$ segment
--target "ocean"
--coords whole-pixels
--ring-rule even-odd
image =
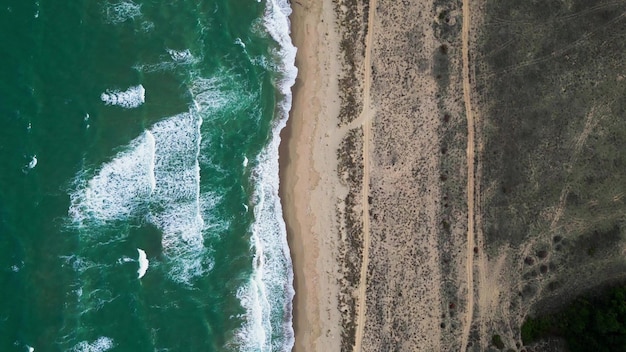
[[[278,192],[278,157],[279,133],[286,121],[291,104],[291,87],[295,80],[295,50],[289,37],[288,0],[73,0],[0,0],[0,351],[290,351],[293,344],[292,313],[293,275]]]

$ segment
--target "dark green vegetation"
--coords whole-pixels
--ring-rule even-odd
[[[626,142],[626,81],[623,76],[626,53],[622,39],[626,36],[626,4],[602,1],[548,1],[536,2],[519,0],[503,4],[488,1],[485,29],[481,41],[479,62],[484,64],[476,68],[476,81],[479,97],[485,111],[483,169],[483,188],[485,192],[485,235],[488,243],[497,244],[507,242],[516,247],[531,238],[537,238],[556,251],[565,249],[571,254],[568,258],[580,262],[578,245],[588,246],[590,240],[610,249],[621,239],[623,215],[626,207],[622,197],[626,191],[626,153],[622,152]],[[556,235],[572,239],[569,246],[559,246],[549,240]],[[591,257],[597,252],[595,247],[584,250]],[[614,234],[598,240],[604,232]]]
[[[361,214],[358,204],[363,180],[363,132],[361,128],[350,130],[342,141],[337,152],[338,162],[338,176],[350,190],[344,200],[344,211],[341,215],[341,219],[338,227],[343,234],[340,246],[341,273],[344,281],[339,298],[339,308],[343,313],[341,317],[343,326],[342,333],[341,351],[351,351],[356,339],[357,301],[353,293],[358,289],[360,282],[360,272],[362,264],[363,248],[363,224],[360,220]]]
[[[527,344],[548,336],[559,336],[566,339],[571,352],[596,351],[624,351],[626,347],[626,286],[620,286],[611,289],[608,293],[601,297],[591,298],[579,298],[565,309],[557,314],[534,318],[529,318],[522,327],[522,341]]]
[[[432,58],[431,73],[437,83],[436,95],[439,121],[438,135],[440,136],[439,147],[440,172],[439,177],[441,193],[440,204],[440,220],[438,230],[438,246],[441,275],[448,278],[461,276],[457,263],[461,259],[457,248],[464,247],[465,217],[467,212],[466,195],[466,174],[458,171],[466,168],[467,122],[464,112],[464,100],[454,98],[462,95],[461,41],[462,1],[436,0],[433,4],[433,10],[436,15],[432,22],[433,35],[438,44]],[[442,313],[440,326],[444,334],[455,333],[462,324],[463,315],[458,313],[464,312],[466,303],[458,291],[458,283],[453,280],[442,280],[440,290],[446,298],[442,300]],[[421,171],[419,167],[414,167],[413,174],[417,177]]]
[[[365,47],[365,39],[368,28],[363,24],[367,23],[369,2],[365,0],[334,0],[335,10],[337,14],[342,14],[338,19],[341,37],[340,45],[341,55],[341,59],[346,68],[339,79],[340,97],[341,100],[338,126],[349,123],[358,117],[362,108],[362,102],[359,97],[362,89],[358,84],[359,67],[360,63],[363,59]],[[341,9],[345,8],[345,12]]]
[[[344,200],[345,211],[340,216],[338,228],[345,236],[340,245],[340,257],[342,264],[341,272],[344,282],[339,298],[339,309],[342,313],[341,351],[351,351],[355,343],[356,335],[357,303],[356,299],[352,293],[357,289],[359,284],[362,253],[362,244],[363,228],[360,220],[361,214],[357,205],[363,177],[362,146],[363,131],[359,129],[353,129],[347,135],[336,152],[339,161],[338,174],[341,180],[349,187],[349,191]],[[341,37],[340,46],[340,60],[345,68],[338,80],[339,87],[340,109],[338,119],[338,126],[346,125],[358,118],[363,108],[360,66],[364,58],[369,4],[368,0],[333,0],[338,19],[338,25]]]
[[[471,80],[476,90],[472,100],[480,108],[479,145],[483,147],[479,161],[480,203],[487,254],[491,258],[505,256],[515,270],[506,276],[511,288],[510,300],[503,305],[512,316],[539,315],[558,310],[581,294],[626,279],[625,243],[626,185],[626,23],[626,2],[599,0],[518,0],[504,1],[486,0],[484,22],[480,24],[476,54],[471,53]],[[539,320],[524,326],[526,336],[533,331],[544,331]],[[504,343],[514,338],[501,332]],[[595,332],[588,329],[590,335],[581,338],[596,338]],[[588,307],[593,313],[595,301],[589,301]],[[606,328],[594,324],[595,329]]]
[[[434,10],[438,13],[437,18],[433,23],[434,36],[440,41],[439,49],[434,52],[432,71],[438,83],[440,89],[439,96],[445,96],[445,91],[448,87],[450,83],[450,56],[460,55],[460,48],[461,16],[452,16],[461,9],[461,1],[434,1]]]
[[[487,122],[485,126],[484,185],[492,191],[485,208],[487,212],[486,235],[489,243],[505,240],[518,245],[529,233],[545,231],[554,217],[543,223],[538,222],[550,207],[565,208],[561,223],[569,232],[594,232],[598,228],[613,227],[615,222],[621,219],[626,207],[620,196],[626,191],[626,153],[622,152],[626,142],[626,81],[624,77],[626,22],[626,3],[580,0],[561,0],[537,1],[515,0],[505,2],[487,1],[487,17],[479,62],[486,64],[477,68],[476,82],[482,99],[489,102]]]
[[[498,348],[499,349],[503,349],[505,346],[504,342],[502,340],[500,335],[493,335],[492,338],[492,344]]]

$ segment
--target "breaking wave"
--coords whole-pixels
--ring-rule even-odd
[[[149,266],[149,261],[147,258],[146,252],[144,250],[137,248],[138,253],[138,257],[139,267],[137,271],[138,277],[140,280],[145,274]]]
[[[156,187],[151,197],[150,204],[151,210],[148,217],[149,221],[162,231],[162,246],[165,255],[175,259],[176,263],[171,270],[171,275],[176,281],[187,282],[205,272],[206,264],[203,259],[206,255],[206,250],[203,243],[204,239],[202,233],[205,228],[200,197],[200,170],[198,158],[200,152],[201,134],[200,130],[202,119],[191,113],[185,113],[155,124],[151,129],[156,141],[154,172]]]
[[[114,105],[129,109],[138,107],[145,102],[145,88],[141,85],[136,85],[138,86],[133,86],[124,91],[114,90],[107,90],[101,94],[101,100],[107,105]]]
[[[191,71],[187,83],[193,101],[187,112],[170,117],[153,124],[106,163],[95,170],[86,169],[78,174],[71,192],[69,213],[73,226],[79,229],[80,236],[96,236],[112,223],[134,219],[153,225],[160,231],[163,262],[150,267],[151,274],[164,267],[169,279],[190,286],[195,279],[213,269],[212,253],[205,245],[208,229],[228,227],[228,220],[213,219],[211,210],[220,202],[220,195],[201,188],[201,170],[212,161],[204,151],[216,146],[218,142],[204,138],[203,123],[219,117],[216,111],[226,107],[231,111],[250,105],[255,96],[233,89],[235,78],[228,72],[219,72],[211,77],[201,77],[198,71]],[[279,98],[269,143],[251,164],[251,183],[255,184],[250,204],[255,219],[250,228],[253,272],[248,282],[237,290],[236,295],[245,311],[242,327],[235,333],[237,349],[243,351],[290,351],[294,342],[292,322],[293,273],[279,196],[278,151],[281,130],[285,125],[291,105],[291,89],[297,73],[294,63],[296,50],[289,36],[289,15],[291,11],[287,0],[268,0],[263,19],[264,30],[277,44],[263,67],[279,75],[274,84]],[[140,84],[125,91],[108,90],[100,96],[104,104],[132,108],[140,106],[145,100],[145,90]],[[160,63],[134,67],[144,72],[195,64],[199,60],[188,50],[169,50],[158,59]],[[140,6],[124,0],[120,8],[111,8],[108,13],[111,23],[119,23],[141,15]],[[78,257],[67,263],[81,270],[87,270],[97,264]],[[137,275],[141,278],[147,269],[148,256],[139,251],[140,267]],[[97,340],[91,343],[84,341],[79,344],[86,352]],[[100,302],[115,298],[104,295]],[[246,156],[243,167],[248,168]]]
[[[189,49],[187,49],[179,51],[171,49],[167,49],[167,51],[174,62],[185,63],[192,63],[196,61],[196,59],[191,53]]]
[[[103,226],[114,221],[122,221],[137,217],[143,217],[158,228],[162,234],[162,246],[164,255],[171,260],[170,277],[177,282],[189,283],[191,279],[209,270],[212,265],[203,242],[203,232],[205,225],[202,215],[203,211],[200,193],[200,171],[198,159],[200,148],[201,135],[200,128],[202,119],[192,113],[183,113],[157,123],[129,144],[125,151],[118,153],[110,162],[106,163],[89,179],[85,181],[83,172],[77,176],[75,189],[70,195],[71,203],[69,213],[74,225],[83,229],[90,225]]]
[[[70,351],[75,352],[105,352],[111,349],[115,346],[113,339],[106,337],[99,337],[98,339],[90,343],[87,341],[80,342]]]

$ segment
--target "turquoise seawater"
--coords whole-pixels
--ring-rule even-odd
[[[287,351],[293,344],[291,309],[293,277],[278,194],[278,133],[283,126],[291,103],[290,89],[295,79],[294,50],[289,37],[289,6],[286,0],[71,0],[0,0],[0,351]]]

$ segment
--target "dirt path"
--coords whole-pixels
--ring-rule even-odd
[[[462,61],[463,91],[468,130],[467,139],[467,209],[468,213],[467,234],[467,256],[466,264],[467,278],[467,310],[465,316],[465,324],[463,330],[460,351],[464,351],[467,346],[470,330],[472,324],[474,308],[474,280],[473,276],[474,262],[474,236],[475,182],[475,126],[470,97],[470,89],[469,50],[470,10],[469,0],[463,0],[462,9]]]
[[[359,289],[357,302],[357,319],[354,352],[360,352],[362,349],[362,342],[366,317],[366,303],[367,271],[369,260],[370,234],[369,204],[368,199],[370,189],[369,154],[371,125],[371,121],[373,110],[370,104],[371,72],[371,52],[373,37],[373,24],[376,6],[376,0],[369,0],[369,6],[367,28],[367,32],[365,44],[364,69],[363,109],[359,119],[363,121],[363,169],[362,192],[363,222],[363,250],[362,265],[360,274]]]

